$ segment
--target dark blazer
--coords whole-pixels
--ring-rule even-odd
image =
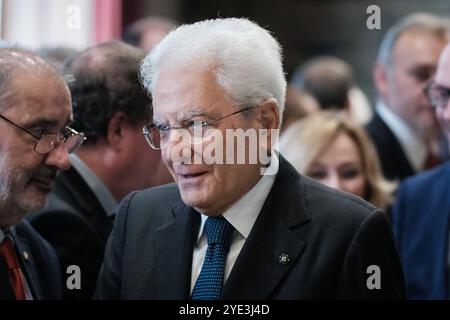
[[[450,214],[450,162],[416,176],[405,180],[399,189],[396,203],[393,209],[392,221],[400,255],[403,264],[408,290],[408,297],[415,299],[449,299],[449,284],[448,263],[449,249],[448,245],[450,228],[449,220]]]
[[[47,205],[41,210],[29,216],[29,220],[34,227],[55,249],[61,262],[62,270],[66,277],[71,275],[66,273],[68,265],[78,265],[81,270],[81,290],[75,289],[71,290],[64,288],[64,299],[91,299],[94,291],[97,278],[103,259],[104,251],[107,239],[114,223],[107,216],[95,195],[75,169],[72,168],[59,174],[50,194]]]
[[[16,252],[21,269],[25,277],[34,300],[53,299],[62,299],[62,279],[61,272],[57,256],[54,250],[30,225],[27,221],[22,221],[11,229],[11,235],[14,240]],[[14,295],[7,296],[7,290],[0,289],[0,299],[15,299]]]
[[[383,172],[386,178],[390,180],[401,180],[416,173],[414,170],[399,142],[391,130],[381,118],[376,111],[371,121],[364,127],[374,143],[379,156]]]
[[[275,182],[224,286],[223,299],[284,299],[345,298],[404,298],[405,292],[403,276],[389,223],[384,213],[359,198],[331,189],[298,174],[294,168],[281,157],[279,170]],[[200,222],[200,214],[182,202],[176,185],[169,185],[134,193],[123,201],[112,233],[107,245],[104,264],[100,273],[95,298],[102,299],[188,299],[190,295],[191,267],[193,250]],[[369,275],[365,272],[370,265],[378,265],[381,270],[381,290],[369,290],[365,284]],[[286,265],[279,261],[282,254],[287,254],[291,260]]]

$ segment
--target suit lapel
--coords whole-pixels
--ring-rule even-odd
[[[32,256],[28,241],[17,233],[14,227],[11,231],[14,238],[15,250],[23,273],[26,279],[26,281],[34,299],[39,300],[43,299],[41,293],[42,291],[40,286],[38,272]]]
[[[280,156],[280,168],[277,177],[251,232],[240,253],[224,287],[223,299],[268,299],[271,294],[295,262],[301,255],[307,243],[294,231],[294,227],[305,223],[310,219],[304,202],[304,198],[293,201],[292,190],[304,187],[298,174],[284,159]]]
[[[59,173],[57,183],[53,189],[55,193],[59,194],[62,190],[62,195],[58,195],[62,198],[66,200],[83,218],[88,220],[94,227],[94,228],[106,243],[112,229],[114,217],[108,217],[108,216],[96,195],[76,169],[73,166],[71,169]],[[70,194],[70,199],[66,197]]]
[[[188,299],[190,292],[191,274],[192,254],[200,223],[200,215],[193,209],[185,205],[180,201],[173,209],[174,217],[173,221],[155,230],[155,258],[158,299]]]
[[[387,178],[398,178],[403,179],[408,176],[415,174],[415,170],[412,165],[408,159],[406,154],[398,139],[376,111],[374,117],[374,130],[378,131],[383,133],[383,138],[382,145],[378,148],[384,148],[383,152],[380,158],[382,161],[384,157],[389,164],[382,164],[384,165],[389,165],[389,168],[395,168],[393,169],[388,169],[391,171],[393,170],[399,174],[399,178],[395,176]]]

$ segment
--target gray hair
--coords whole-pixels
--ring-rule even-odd
[[[141,81],[146,89],[153,93],[156,81],[162,69],[168,65],[182,68],[187,66],[203,70],[207,67],[211,67],[217,82],[225,91],[235,104],[239,106],[253,106],[258,105],[269,99],[276,101],[281,118],[284,108],[286,85],[285,76],[283,72],[281,48],[279,44],[269,32],[255,23],[243,18],[228,18],[224,19],[207,20],[187,25],[183,25],[173,31],[145,57],[141,65],[140,72]]]
[[[30,74],[32,72],[46,72],[55,76],[66,83],[70,82],[72,78],[69,74],[66,74],[60,66],[44,59],[31,51],[19,46],[2,43],[0,46],[0,110],[4,110],[9,106],[14,95],[14,91],[10,87],[11,80],[15,72],[16,73]]]
[[[410,31],[417,31],[429,33],[445,40],[448,41],[450,37],[450,19],[447,17],[442,17],[428,13],[414,13],[416,14],[409,15],[401,19],[388,30],[382,40],[379,50],[377,60],[380,63],[384,65],[388,65],[392,63],[392,52],[397,41],[403,33]]]

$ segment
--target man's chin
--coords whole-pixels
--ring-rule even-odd
[[[39,188],[31,187],[22,196],[18,198],[16,202],[19,207],[23,210],[30,212],[36,211],[41,209],[46,203],[49,191],[45,190]]]

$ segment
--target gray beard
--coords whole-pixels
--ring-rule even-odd
[[[26,179],[23,173],[16,169],[3,169],[8,168],[6,159],[4,158],[0,160],[0,226],[4,227],[13,225],[21,221],[28,212],[35,211],[41,208],[45,203],[45,201],[36,201],[32,202],[25,199],[20,199],[20,194],[14,190],[14,187],[24,190]]]

